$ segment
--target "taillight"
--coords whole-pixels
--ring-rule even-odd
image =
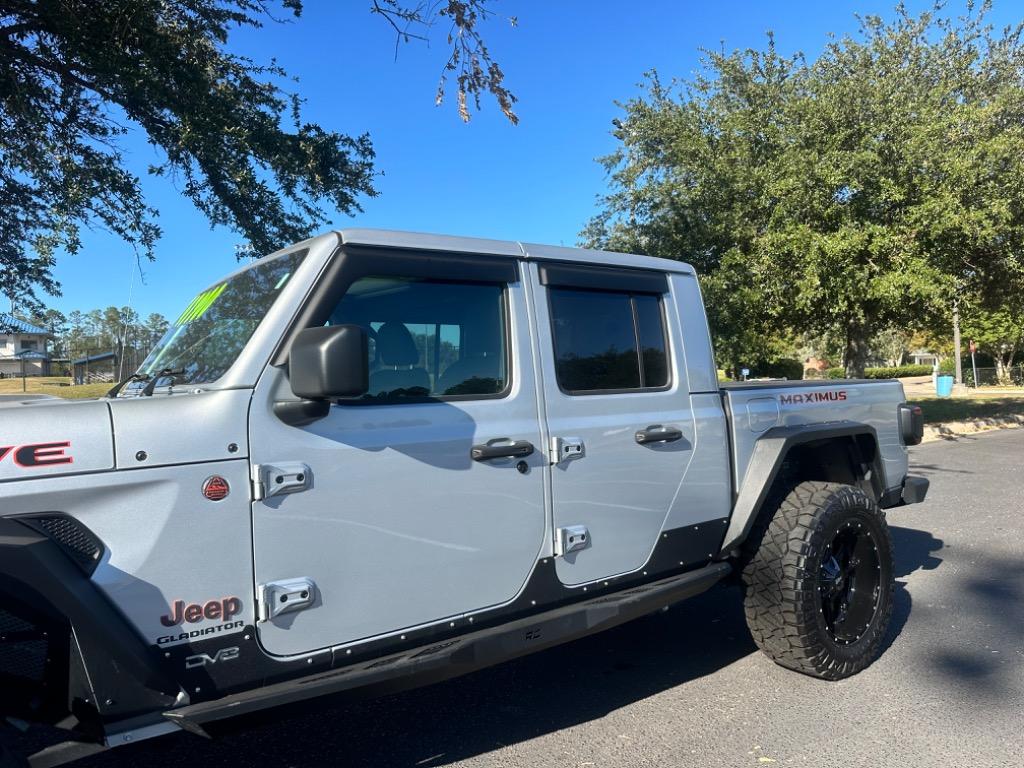
[[[898,419],[901,437],[904,444],[909,446],[918,444],[923,440],[924,426],[923,410],[920,406],[904,403],[899,405]]]

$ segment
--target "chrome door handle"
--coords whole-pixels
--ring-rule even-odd
[[[534,445],[527,440],[511,441],[507,438],[497,438],[486,443],[472,446],[471,451],[471,458],[475,461],[484,461],[497,458],[514,457],[525,457],[531,455],[534,451]]]
[[[652,425],[642,430],[638,430],[635,434],[635,440],[638,444],[642,445],[654,443],[673,442],[682,439],[683,435],[682,431],[673,427],[667,427],[660,425]]]

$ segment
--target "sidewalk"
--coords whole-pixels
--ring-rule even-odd
[[[1024,397],[1024,387],[998,387],[984,386],[979,389],[970,388],[965,386],[959,390],[954,390],[953,398],[976,398],[981,399],[989,397]],[[931,376],[901,378],[905,392],[909,400],[936,397],[935,387]]]
[[[1024,414],[1012,414],[1008,415],[973,419],[956,420],[925,425],[923,440],[924,443],[940,440],[950,440],[978,433],[1024,426]]]
[[[1024,388],[1005,388],[985,387],[978,389],[963,387],[954,391],[953,397],[937,398],[931,375],[901,379],[908,402],[923,405],[926,420],[924,441],[928,442],[942,439],[949,440],[982,432],[1024,426]]]

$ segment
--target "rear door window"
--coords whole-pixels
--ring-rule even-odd
[[[642,383],[642,387],[661,388],[669,385],[669,376],[668,357],[666,347],[666,331],[660,298],[653,295],[633,295],[632,300],[635,311],[635,317],[640,355]]]
[[[572,394],[607,392],[624,392],[647,389],[663,389],[669,385],[669,368],[664,318],[660,299],[654,295],[553,287],[549,291],[556,373],[560,389]]]

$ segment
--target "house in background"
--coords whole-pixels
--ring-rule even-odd
[[[933,366],[933,367],[941,362],[941,358],[936,354],[924,349],[920,349],[910,353],[910,356],[914,365],[924,365]]]
[[[812,355],[804,358],[805,378],[821,378],[826,370],[830,367],[828,360]]]
[[[0,377],[19,377],[23,375],[34,376],[49,375],[50,363],[48,344],[51,335],[47,330],[5,313],[0,313]]]

